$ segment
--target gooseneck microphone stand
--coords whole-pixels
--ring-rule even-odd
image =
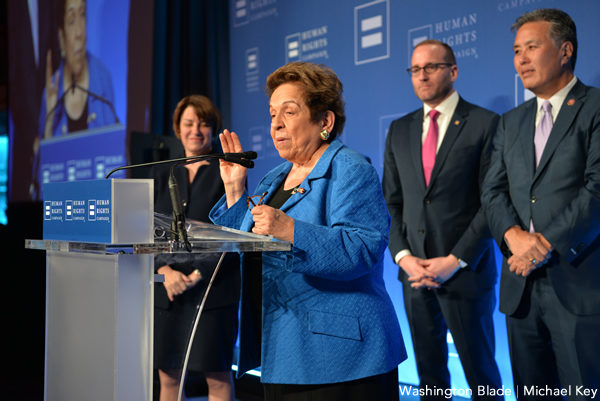
[[[187,236],[187,231],[185,227],[185,216],[183,212],[182,204],[178,187],[173,171],[175,167],[204,160],[219,159],[238,164],[248,168],[254,167],[253,159],[257,158],[257,153],[253,151],[246,151],[248,152],[233,153],[210,154],[179,158],[118,167],[110,171],[105,177],[107,180],[115,171],[140,167],[144,167],[161,164],[172,164],[170,170],[168,184],[172,205],[173,215],[173,219],[171,223],[171,239],[189,252],[193,250]]]

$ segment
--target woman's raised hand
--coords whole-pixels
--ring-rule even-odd
[[[229,207],[236,203],[243,194],[245,189],[245,185],[247,174],[247,168],[235,163],[225,161],[220,159],[220,171],[222,180],[224,184],[227,201],[227,206]],[[220,142],[224,153],[239,153],[243,152],[240,140],[236,133],[225,130],[219,135]]]

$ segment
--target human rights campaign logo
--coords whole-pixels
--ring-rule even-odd
[[[429,39],[433,37],[433,28],[431,24],[430,24],[408,30],[408,61],[407,65],[411,66],[411,61],[413,49],[421,42],[425,40]]]
[[[329,42],[328,35],[328,25],[323,25],[316,27],[312,27],[304,31],[291,34],[285,37],[285,51],[286,63],[297,61],[309,61],[317,59],[329,59],[328,46]]]
[[[354,8],[355,59],[355,65],[367,63],[389,58],[390,56],[390,43],[389,4],[389,0],[379,0],[361,5]]]

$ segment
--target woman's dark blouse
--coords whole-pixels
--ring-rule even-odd
[[[188,179],[188,170],[183,166],[175,167],[174,172],[183,206],[183,210],[186,218],[210,223],[209,213],[214,204],[219,200],[224,193],[224,187],[220,177],[219,164],[216,160],[210,161],[210,165],[204,165],[199,168],[191,185]],[[239,300],[239,290],[240,282],[239,261],[236,254],[229,253],[212,285],[205,308],[213,308],[233,304]],[[154,180],[154,204],[155,211],[169,216],[173,213],[168,183],[170,165],[160,165],[154,167],[151,173]],[[169,302],[163,285],[155,287],[155,307],[168,307]],[[196,267],[193,263],[187,264],[168,264],[172,267],[189,275]],[[162,263],[165,259],[158,255],[154,262]],[[204,271],[205,280],[210,279]],[[159,268],[160,264],[156,264],[154,268]]]

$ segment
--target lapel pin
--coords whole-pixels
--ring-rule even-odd
[[[569,107],[570,106],[571,106],[575,104],[575,99],[571,98],[572,99],[569,99],[567,103]]]
[[[454,123],[457,127],[460,123],[460,121],[459,120],[455,120]]]
[[[291,194],[295,194],[298,193],[303,194],[305,193],[305,189],[300,187],[298,187],[293,189]]]

